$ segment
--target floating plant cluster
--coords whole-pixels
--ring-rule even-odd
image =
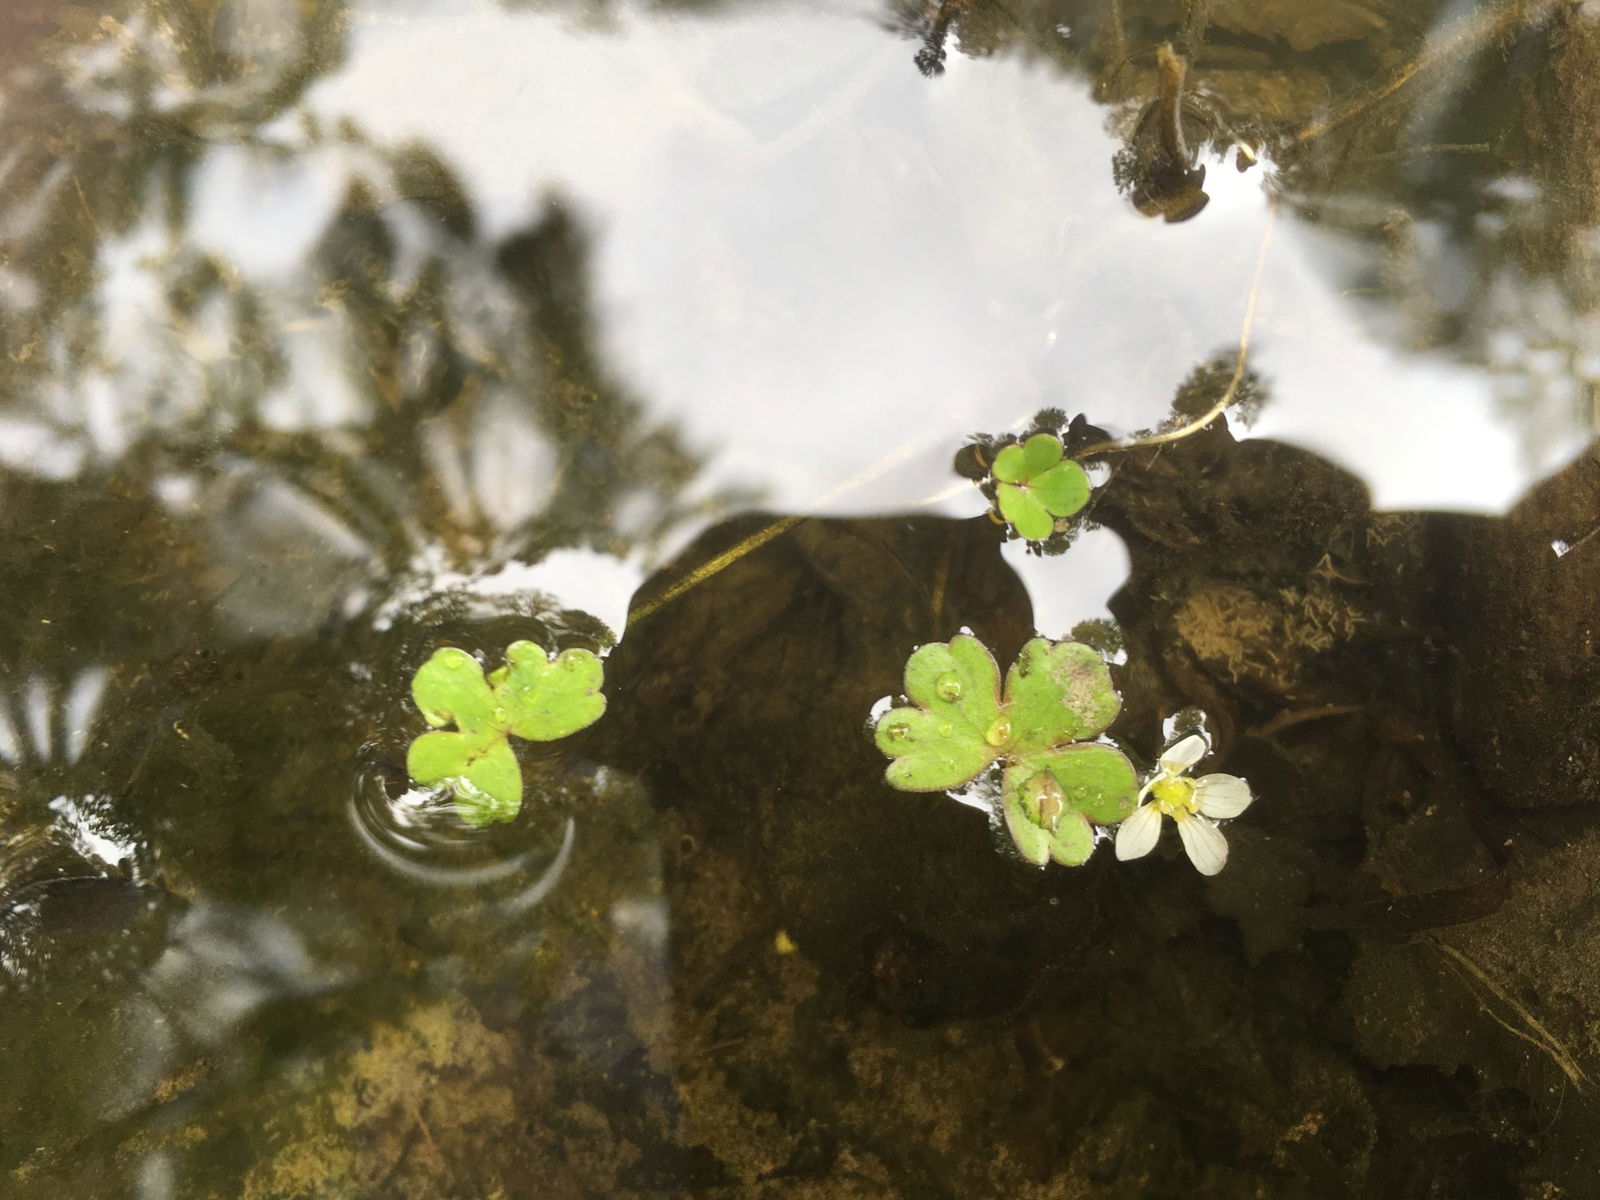
[[[1215,773],[1192,780],[1186,774],[1210,749],[1202,735],[1187,735],[1161,756],[1156,772],[1140,787],[1134,766],[1122,750],[1096,738],[1113,722],[1122,702],[1100,653],[1080,642],[1033,639],[1025,645],[1007,673],[1003,690],[998,665],[989,650],[972,635],[960,634],[946,643],[928,643],[912,652],[904,673],[906,705],[890,708],[877,719],[874,734],[878,747],[891,759],[885,778],[905,792],[951,792],[998,772],[1000,816],[1016,850],[1030,863],[1078,866],[1088,861],[1098,841],[1097,828],[1119,826],[1115,850],[1119,860],[1144,856],[1155,846],[1164,816],[1173,819],[1192,864],[1204,874],[1216,874],[1226,862],[1227,846],[1216,821],[1239,815],[1253,798],[1244,779]]]
[[[1128,816],[1136,805],[1138,784],[1133,765],[1118,748],[1090,740],[1109,725],[1121,706],[1106,665],[1095,651],[1080,643],[1035,639],[1026,644],[1006,675],[1003,693],[998,665],[989,650],[974,637],[962,633],[947,643],[931,643],[918,648],[906,663],[905,692],[911,704],[884,712],[876,724],[876,744],[892,759],[886,777],[894,787],[912,791],[946,791],[962,787],[998,764],[1002,769],[1001,796],[1005,824],[1018,849],[1030,862],[1080,865],[1091,855],[1095,842],[1093,826],[1113,824]]]
[[[912,654],[905,669],[905,702],[880,715],[874,729],[876,744],[891,760],[885,778],[901,791],[956,792],[978,781],[998,784],[995,811],[1019,854],[1033,864],[1083,865],[1100,839],[1099,831],[1117,827],[1116,856],[1123,860],[1141,857],[1155,847],[1164,818],[1171,818],[1192,864],[1205,875],[1218,873],[1227,860],[1227,844],[1217,822],[1239,815],[1253,798],[1245,781],[1230,775],[1186,776],[1211,747],[1204,737],[1193,733],[1168,748],[1143,784],[1127,754],[1101,737],[1122,704],[1100,652],[1084,643],[1035,639],[1024,646],[1002,685],[998,666],[987,648],[965,632],[946,643],[927,643]],[[1059,552],[1070,542],[1072,519],[1085,508],[1092,490],[1088,475],[1049,426],[1063,415],[1046,409],[1029,432],[1010,440],[980,437],[958,457],[958,469],[980,484],[996,515],[1018,537],[1047,553]]]
[[[904,703],[883,713],[874,724],[875,744],[890,758],[886,780],[898,790],[953,793],[983,779],[997,784],[996,815],[1022,859],[1034,864],[1083,865],[1105,831],[1116,826],[1116,858],[1139,858],[1155,847],[1164,819],[1171,818],[1192,863],[1204,874],[1216,874],[1226,862],[1227,844],[1216,823],[1240,814],[1253,798],[1244,780],[1220,773],[1189,779],[1188,772],[1210,749],[1204,737],[1192,733],[1168,748],[1144,783],[1125,752],[1102,737],[1122,706],[1102,653],[1082,642],[1035,638],[1024,645],[1002,680],[999,664],[978,638],[965,633],[915,649],[904,668]],[[441,648],[416,672],[411,693],[426,722],[435,729],[414,739],[406,763],[416,783],[450,791],[461,819],[475,826],[510,820],[520,811],[524,783],[510,737],[553,742],[597,721],[605,709],[602,662],[587,650],[569,650],[553,657],[534,642],[517,641],[506,649],[506,665],[486,676],[477,660],[461,649]],[[1069,520],[1087,504],[1092,485],[1055,433],[1038,431],[1000,445],[985,438],[975,447],[977,471],[1000,516],[1018,537],[1034,543],[1069,535]]]
[[[457,813],[469,824],[482,825],[511,820],[520,810],[523,788],[520,766],[508,740],[512,736],[539,742],[561,739],[596,722],[605,710],[601,660],[587,650],[571,649],[552,657],[532,641],[516,641],[506,648],[506,665],[485,676],[479,661],[462,649],[439,648],[415,674],[411,694],[425,721],[436,730],[416,737],[407,754],[407,769],[417,784],[448,788],[454,795]]]
[[[1059,531],[1058,524],[1077,514],[1089,500],[1091,488],[1087,474],[1077,461],[1065,457],[1062,440],[1052,433],[1037,433],[1023,441],[1003,447],[995,456],[991,470],[999,513],[1020,538],[1041,542]]]
[[[1031,428],[1018,435],[977,435],[956,454],[955,471],[977,484],[991,506],[991,518],[1007,527],[1013,536],[1028,543],[1032,552],[1048,555],[1061,554],[1071,546],[1076,520],[1090,500],[1093,488],[1088,474],[1078,459],[1068,453],[1068,439],[1076,440],[1063,412],[1048,408],[1037,415]]]

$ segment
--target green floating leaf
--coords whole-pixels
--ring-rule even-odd
[[[1025,443],[1006,446],[996,456],[992,472],[996,485],[996,501],[1001,515],[1021,537],[1031,541],[1043,540],[1055,533],[1055,520],[1071,516],[1083,508],[1092,490],[1087,475],[1077,462],[1064,459],[1064,449],[1059,438],[1042,432],[1031,437]]]
[[[420,736],[412,743],[407,756],[408,771],[416,782],[425,786],[449,786],[459,802],[468,802],[474,814],[497,812],[505,814],[497,819],[510,819],[520,808],[522,789],[520,769],[514,754],[502,734],[472,735],[450,732],[431,732]],[[467,808],[458,802],[457,812],[469,820]]]
[[[1012,763],[1007,769],[1001,789],[1007,828],[1023,857],[1041,866],[1049,857],[1064,865],[1077,866],[1088,860],[1094,848],[1092,824],[1112,824],[1125,818],[1137,804],[1137,778],[1130,761],[1116,748],[1092,743],[1081,743]]]
[[[493,674],[497,692],[503,697],[510,716],[509,732],[528,740],[549,741],[565,737],[594,723],[604,713],[606,702],[601,692],[604,667],[599,658],[587,650],[569,649],[551,659],[543,648],[530,641],[518,641],[506,648],[507,667]]]
[[[463,732],[476,732],[493,727],[495,702],[489,685],[478,662],[469,654],[457,648],[443,648],[436,651],[416,673],[412,683],[412,696],[427,723],[438,728],[453,722]]]
[[[1031,785],[1019,799],[1029,803],[1036,796],[1049,796],[1061,812],[1076,812],[1098,825],[1116,824],[1130,814],[1137,803],[1138,785],[1136,772],[1125,754],[1111,746],[1086,741],[1018,760],[1009,768],[1003,787],[1007,794]],[[1048,818],[1051,811],[1040,804],[1041,816]],[[1039,776],[1043,775],[1054,781],[1053,788]]]
[[[1104,660],[1088,645],[1035,638],[1025,645],[1007,674],[1003,704],[999,695],[999,674],[992,656],[975,638],[962,634],[948,642],[920,646],[907,662],[906,693],[916,705],[894,708],[880,717],[875,732],[876,745],[892,759],[886,773],[889,783],[906,791],[940,791],[960,787],[1003,758],[1002,808],[1009,833],[1024,858],[1041,866],[1050,860],[1080,866],[1094,849],[1093,824],[1112,824],[1125,818],[1137,804],[1137,777],[1127,757],[1114,747],[1083,741],[1108,727],[1121,705]]]
[[[407,768],[412,780],[424,786],[435,786],[465,775],[475,754],[480,753],[496,739],[477,743],[467,735],[451,732],[432,732],[421,735],[412,742],[407,752]]]
[[[1049,538],[1054,532],[1054,518],[1025,485],[1003,483],[997,486],[997,502],[1002,516],[1012,527],[1020,537],[1030,541],[1039,541]]]
[[[520,809],[523,786],[520,767],[507,738],[512,735],[549,742],[593,723],[604,712],[603,667],[598,657],[584,650],[567,650],[552,660],[538,644],[521,640],[507,648],[507,664],[486,677],[476,659],[462,650],[446,647],[435,652],[413,677],[412,696],[427,722],[437,728],[454,722],[456,730],[425,733],[415,739],[408,750],[407,765],[411,777],[422,786],[449,786],[454,794],[457,814],[469,824],[481,825],[512,819]]]
[[[1013,483],[1025,481],[1043,473],[1062,460],[1064,451],[1060,440],[1055,436],[1041,433],[1029,438],[1025,443],[1009,445],[1000,450],[995,459],[993,474],[997,481]]]
[[[921,646],[909,657],[905,672],[906,695],[916,704],[936,713],[945,713],[963,722],[980,735],[986,734],[999,713],[1000,672],[993,656],[979,640],[969,634],[959,634],[946,643],[932,643]]]
[[[1052,434],[1040,433],[1029,438],[1022,446],[1024,464],[1027,477],[1035,479],[1061,461],[1064,455],[1064,449],[1059,439]]]
[[[520,811],[522,799],[522,780],[519,765],[508,742],[502,740],[495,743],[471,764],[465,777],[452,780],[456,813],[467,824],[480,826],[513,820]]]
[[[1023,447],[1017,444],[1011,444],[1001,449],[995,457],[992,473],[996,481],[1004,483],[1016,483],[1026,479],[1028,475],[1027,459]]]
[[[1122,703],[1111,680],[1109,669],[1096,651],[1080,642],[1053,642],[1038,637],[1025,644],[1008,673],[1006,684],[1007,715],[1012,727],[1012,749],[1023,754],[1095,736],[1110,725]]]
[[[1030,491],[1034,499],[1054,517],[1063,518],[1077,513],[1087,503],[1091,490],[1089,479],[1081,465],[1074,461],[1064,461],[1030,481]]]
[[[884,714],[877,727],[875,739],[880,750],[893,759],[886,771],[886,778],[894,787],[907,791],[943,791],[962,786],[980,774],[996,758],[996,750],[940,715],[914,708],[898,708]]]
[[[1008,734],[1000,729],[999,670],[990,652],[974,637],[959,634],[948,643],[930,643],[916,649],[908,660],[905,675],[906,694],[916,706],[892,709],[879,719],[875,733],[876,745],[893,760],[885,773],[890,783],[905,791],[941,791],[960,786],[978,775],[995,759]]]
[[[1004,798],[1004,812],[1007,829],[1016,847],[1026,860],[1041,867],[1052,859],[1066,866],[1078,866],[1087,861],[1094,849],[1093,827],[1082,814],[1068,810],[1060,812],[1051,822],[1041,823],[1030,810],[1024,795],[1033,789],[1026,786],[1013,791],[1008,790]],[[1047,780],[1049,773],[1040,773]]]

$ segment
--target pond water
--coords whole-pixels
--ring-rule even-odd
[[[1600,415],[1600,12],[1587,0],[1456,3],[1097,0],[594,5],[482,0],[15,0],[0,13],[0,1134],[0,1195],[27,1197],[1576,1197],[1600,1194],[1594,1077],[1600,1066],[1600,702],[1600,475],[1592,445]],[[1135,859],[1102,817],[1085,865],[1027,863],[1000,810],[1025,791],[1042,829],[1084,799],[1041,774],[1013,784],[1023,734],[995,725],[971,772],[912,792],[889,785],[904,762],[879,716],[901,697],[953,717],[905,675],[908,655],[967,630],[1006,668],[1034,636],[1086,641],[1109,666],[1117,702],[1073,731],[1148,780],[1182,733],[1205,732],[1204,774],[1244,776],[1254,801],[1225,824],[1226,868],[1198,874],[1171,832]],[[1018,536],[1003,447],[1046,432],[1084,465],[1093,494],[1049,513],[1043,542]],[[511,820],[481,824],[483,789],[430,787],[412,746],[433,724],[499,770]],[[412,680],[440,647],[468,651],[491,675],[437,704]],[[493,674],[519,640],[568,654],[526,686]],[[574,678],[600,658],[605,710]]]

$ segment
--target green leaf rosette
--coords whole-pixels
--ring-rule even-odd
[[[1082,509],[1089,497],[1091,488],[1087,475],[1077,462],[1064,457],[1064,449],[1060,439],[1051,434],[1039,433],[1018,444],[1007,445],[996,456],[992,471],[996,486],[996,501],[1001,515],[1020,537],[1032,541],[1046,540],[1055,532],[1057,519],[1070,517]]]
[[[963,633],[947,642],[920,646],[906,663],[905,684],[909,705],[893,708],[878,718],[875,743],[891,760],[885,775],[891,785],[906,791],[947,791],[965,785],[998,761],[1003,762],[1002,807],[1005,824],[1020,854],[1031,863],[1081,865],[1094,848],[1094,825],[1112,825],[1129,815],[1137,801],[1137,782],[1133,766],[1119,749],[1086,740],[1105,730],[1120,709],[1120,699],[1099,653],[1080,643],[1033,639],[1024,646],[1006,676],[1003,697],[995,659],[977,639]]]
[[[436,729],[414,739],[407,753],[407,769],[413,780],[422,786],[451,788],[459,817],[469,824],[481,825],[510,820],[520,811],[523,789],[520,766],[508,740],[511,735],[538,741],[557,740],[591,724],[604,712],[603,665],[593,653],[574,648],[552,658],[533,641],[517,641],[506,649],[507,664],[486,677],[478,661],[461,649],[445,648],[436,651],[413,677],[412,696],[425,721]],[[441,728],[453,724],[453,732]]]

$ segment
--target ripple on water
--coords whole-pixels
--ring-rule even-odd
[[[402,767],[398,775],[388,763],[392,757],[383,747],[364,747],[361,765],[347,803],[347,818],[363,849],[392,873],[431,888],[493,891],[500,906],[510,913],[533,908],[553,890],[567,867],[576,841],[576,823],[570,815],[559,814],[553,800],[530,789],[522,815],[510,824],[476,828],[459,819],[449,792],[410,786]]]

